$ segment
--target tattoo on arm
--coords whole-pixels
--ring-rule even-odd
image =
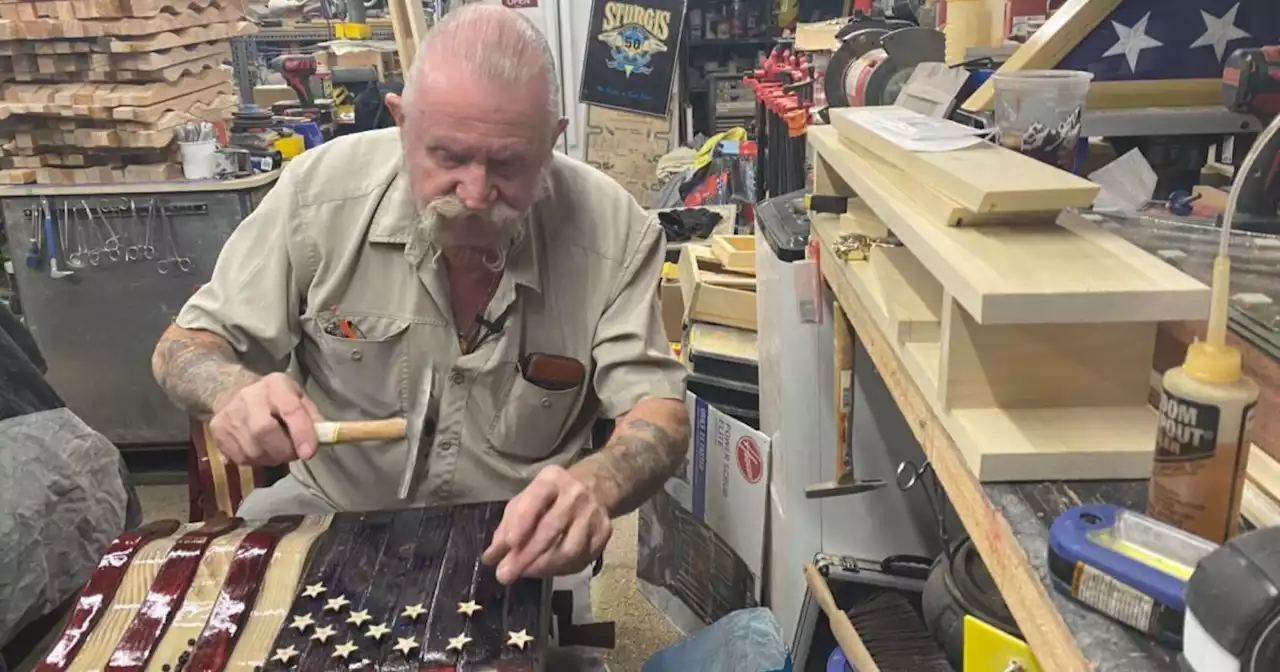
[[[153,375],[172,401],[188,413],[201,419],[208,419],[224,399],[260,378],[240,364],[233,348],[221,337],[206,331],[184,329],[175,325],[169,327],[159,341],[152,358]]]
[[[684,458],[687,448],[689,431],[687,417],[681,413],[668,423],[661,423],[641,418],[630,419],[619,425],[607,445],[600,452],[585,459],[575,469],[583,475],[611,517],[623,516],[636,509],[662,487],[663,483],[675,473]]]

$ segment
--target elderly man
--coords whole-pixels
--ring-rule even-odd
[[[611,534],[610,519],[634,510],[676,470],[687,447],[688,423],[683,401],[685,368],[672,356],[662,330],[655,288],[664,255],[663,235],[619,184],[596,170],[552,151],[564,127],[550,46],[532,24],[512,9],[469,5],[447,15],[422,43],[402,97],[386,97],[398,127],[342,138],[305,154],[289,165],[270,194],[227,242],[210,282],[197,292],[155,348],[154,375],[175,402],[208,422],[223,451],[240,465],[289,464],[289,476],[248,496],[238,513],[243,517],[386,508],[511,498],[484,561],[496,564],[499,580],[578,573],[600,555]],[[416,396],[430,367],[439,374],[431,404],[435,435],[425,436],[410,498],[396,497],[407,455],[407,443],[318,447],[313,421],[400,417],[421,406]],[[590,428],[601,411],[618,422],[605,448],[588,455]]]

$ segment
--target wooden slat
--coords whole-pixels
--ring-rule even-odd
[[[1120,0],[1069,0],[1062,7],[1055,11],[1046,23],[1034,33],[1030,39],[1016,50],[996,72],[1007,73],[1028,70],[1053,68],[1087,35],[1093,30],[1120,4]],[[963,107],[968,110],[990,109],[994,98],[994,83],[989,79],[966,100]]]
[[[1031,225],[946,228],[930,222],[918,209],[912,188],[885,178],[871,163],[846,148],[833,128],[812,128],[807,135],[824,165],[858,195],[980,324],[1125,322],[1195,319],[1208,313],[1209,288],[1126,241],[1075,215],[1062,215],[1058,225]]]
[[[895,166],[924,189],[935,191],[976,214],[996,213],[1055,212],[1065,208],[1090,206],[1099,191],[1099,185],[1012,150],[983,142],[973,147],[946,152],[916,152],[905,149],[877,132],[872,125],[913,112],[891,106],[879,108],[848,108],[831,110],[831,123],[842,139]]]

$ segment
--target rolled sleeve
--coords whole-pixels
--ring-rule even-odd
[[[300,338],[299,314],[302,301],[295,272],[294,250],[296,199],[291,169],[287,167],[274,187],[251,214],[235,229],[221,251],[210,281],[201,286],[181,310],[175,322],[180,327],[211,332],[224,338],[241,356],[247,367],[260,373],[283,370]]]
[[[684,400],[687,369],[672,354],[661,320],[661,308],[657,290],[665,254],[665,237],[661,228],[646,218],[637,205],[632,216],[642,224],[636,228],[640,233],[638,243],[627,259],[615,292],[600,320],[593,345],[593,357],[596,365],[593,383],[604,412],[613,419],[625,414],[641,401],[655,398]]]

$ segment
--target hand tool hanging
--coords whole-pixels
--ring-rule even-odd
[[[46,197],[42,197],[40,204],[43,221],[43,230],[46,241],[50,266],[50,278],[59,279],[73,275],[73,271],[61,269],[59,255],[59,234],[49,202]]]
[[[82,269],[84,265],[80,255],[75,252],[71,252],[72,246],[71,242],[72,236],[78,233],[72,226],[74,211],[68,200],[63,200],[62,217],[59,228],[60,238],[60,248],[66,258],[68,267],[75,269]]]

